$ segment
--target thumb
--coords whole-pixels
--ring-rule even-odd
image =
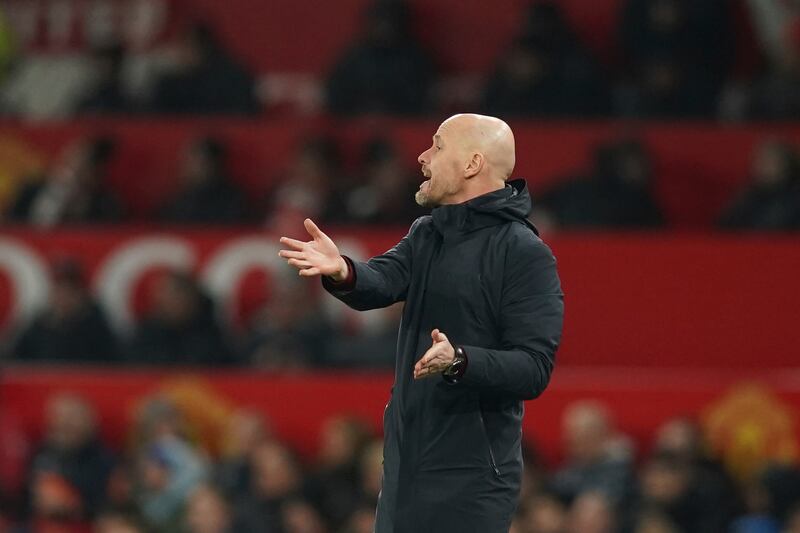
[[[308,233],[315,239],[324,235],[318,227],[309,217],[304,220],[304,226]]]
[[[433,342],[435,343],[442,342],[447,342],[447,338],[438,328],[433,330],[431,334]]]

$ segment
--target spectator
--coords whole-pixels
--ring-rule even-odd
[[[321,309],[318,295],[313,293],[313,287],[294,278],[281,280],[273,286],[273,295],[262,310],[256,314],[250,326],[245,343],[245,360],[263,369],[298,368],[324,365],[329,359],[328,355],[330,339],[334,332]]]
[[[426,55],[415,42],[409,30],[409,15],[407,5],[402,0],[376,0],[367,11],[360,40],[338,60],[327,82],[327,97],[329,110],[339,115],[354,115],[368,113],[411,114],[420,113],[426,110],[433,76],[433,68]]]
[[[232,360],[221,331],[215,320],[213,303],[189,274],[173,271],[165,274],[161,277],[151,293],[152,306],[150,311],[139,325],[129,348],[130,358],[134,362],[148,364],[230,364]]]
[[[338,199],[345,195],[337,193],[336,186],[344,187],[348,182],[341,170],[341,154],[334,138],[323,136],[308,138],[298,146],[283,176],[279,177],[276,187],[271,191],[267,200],[269,214],[267,223],[277,234],[290,234],[307,217],[332,222],[344,220],[344,207]]]
[[[207,477],[208,471],[206,463],[202,456],[183,436],[183,422],[181,414],[169,400],[157,399],[146,405],[137,428],[137,441],[139,445],[136,451],[137,479],[140,490],[137,498],[140,511],[149,531],[170,533],[178,528],[183,519],[184,508],[190,495]]]
[[[692,526],[701,531],[722,531],[738,509],[738,500],[733,482],[725,472],[721,464],[710,457],[705,450],[702,441],[701,430],[694,421],[686,418],[677,418],[668,421],[658,429],[654,451],[654,457],[662,457],[666,466],[677,465],[677,471],[685,467],[688,478],[685,497],[699,512]],[[672,516],[676,524],[681,525],[680,517]]]
[[[44,440],[31,462],[28,478],[29,507],[35,520],[78,521],[90,518],[104,501],[107,482],[113,465],[114,458],[99,441],[94,411],[84,399],[75,395],[65,393],[54,396],[48,402],[46,412],[46,424]]]
[[[602,145],[596,149],[594,167],[588,178],[578,178],[566,181],[545,192],[540,198],[540,211],[534,215],[543,228],[550,226],[565,228],[653,228],[663,225],[663,218],[653,192],[652,162],[646,149],[638,140],[625,140]]]
[[[260,533],[264,531],[281,530],[283,519],[283,507],[299,496],[302,479],[298,464],[288,449],[282,444],[275,442],[265,442],[252,453],[251,466],[253,473],[252,484],[250,494],[240,501],[234,529],[238,533]]]
[[[366,445],[362,452],[359,463],[360,471],[360,490],[361,500],[367,504],[371,505],[373,509],[377,503],[382,484],[383,464],[383,452],[384,444],[382,439],[374,439]]]
[[[189,533],[232,533],[232,517],[228,504],[219,492],[213,487],[209,485],[201,485],[193,491],[187,503],[184,532]]]
[[[66,362],[74,363],[83,362],[108,363],[117,361],[117,351],[116,342],[104,314],[92,298],[88,289],[82,268],[76,261],[65,259],[55,264],[53,270],[53,285],[50,291],[48,305],[24,330],[19,337],[13,350],[13,357],[19,361]]]
[[[317,467],[308,478],[306,493],[309,495],[310,500],[322,513],[327,522],[338,528],[343,525],[345,521],[355,509],[358,503],[359,492],[358,483],[359,460],[361,452],[367,443],[368,430],[359,419],[348,417],[334,417],[327,421],[322,430],[322,443]]]
[[[757,148],[752,164],[750,182],[723,213],[718,223],[721,228],[732,230],[788,230],[800,228],[800,160],[793,146],[777,141],[766,141]]]
[[[247,210],[244,197],[227,176],[226,169],[226,150],[223,142],[211,137],[194,140],[188,147],[184,156],[180,180],[182,187],[162,208],[161,217],[165,222],[192,224],[221,224],[242,223],[247,220]]]
[[[569,502],[586,492],[595,491],[603,495],[614,505],[619,505],[629,501],[633,485],[632,467],[630,453],[624,439],[615,433],[606,410],[600,405],[590,402],[583,402],[570,405],[563,417],[563,428],[566,446],[567,460],[565,465],[554,474],[553,485],[556,493]],[[588,501],[595,503],[595,499],[587,497]]]
[[[320,516],[315,509],[306,501],[299,499],[293,499],[285,504],[282,508],[282,528],[285,533],[327,533],[327,530]]]
[[[640,115],[664,117],[712,116],[715,112],[717,96],[732,64],[734,48],[730,4],[725,0],[712,0],[704,2],[693,2],[686,0],[628,0],[624,6],[620,28],[621,46],[627,56],[627,70],[636,74],[634,102],[628,110]],[[623,112],[627,104],[622,98]]]
[[[85,114],[112,114],[129,113],[133,111],[135,106],[130,100],[125,92],[124,82],[122,73],[125,56],[125,49],[119,44],[111,44],[98,47],[92,51],[93,71],[95,75],[94,85],[82,101],[78,103],[78,112]]]
[[[636,518],[632,531],[635,533],[680,533],[683,531],[666,516],[662,513],[653,510],[649,510],[642,513]],[[724,531],[724,529],[718,530],[702,530],[705,531]]]
[[[225,434],[222,455],[217,465],[215,478],[224,495],[233,500],[237,500],[246,494],[251,484],[250,456],[261,444],[274,440],[271,430],[262,417],[256,413],[245,410],[239,410],[231,417]]]
[[[485,91],[482,108],[488,113],[501,116],[529,116],[548,117],[568,114],[571,102],[566,100],[570,95],[564,91],[557,70],[557,59],[549,44],[538,41],[532,42],[516,42],[503,56],[500,64],[492,75]]]
[[[47,227],[65,224],[110,223],[122,219],[122,209],[114,194],[109,191],[105,183],[108,167],[115,150],[115,141],[106,137],[95,137],[81,140],[67,147],[57,164],[49,170],[45,177],[22,188],[9,214],[10,219]]]
[[[531,496],[522,502],[522,510],[517,525],[521,533],[565,533],[568,519],[568,509],[564,504],[555,494],[543,492]]]
[[[785,121],[800,118],[800,46],[785,48],[780,55],[774,62],[753,84],[749,100],[747,115],[750,119],[761,120],[778,120]]]
[[[349,368],[361,368],[386,369],[393,368],[396,360],[396,347],[398,326],[402,317],[403,305],[396,304],[386,308],[375,311],[377,319],[363,324],[361,328],[353,331],[341,331],[331,339],[327,361],[331,366]]]
[[[347,196],[346,205],[347,218],[349,222],[358,223],[408,226],[412,221],[426,213],[414,202],[414,196],[418,186],[418,180],[410,174],[393,145],[385,138],[373,138],[365,147],[363,158],[364,175],[361,179],[361,185],[353,189]]]
[[[528,116],[593,116],[609,112],[609,93],[598,67],[570,28],[560,7],[554,2],[537,2],[530,5],[522,34],[503,56],[495,72],[491,77],[484,96],[484,107],[489,113]]]
[[[223,49],[210,27],[202,24],[193,24],[184,31],[172,57],[174,61],[170,68],[156,81],[151,106],[154,112],[177,114],[200,114],[204,115],[225,114],[254,114],[258,109],[254,94],[254,83],[251,75]]]
[[[107,512],[98,516],[94,523],[93,533],[146,533],[133,518],[122,513],[112,512]]]
[[[609,499],[608,494],[596,490],[580,493],[573,503],[570,509],[566,533],[613,533],[619,530],[618,520],[613,504]]]

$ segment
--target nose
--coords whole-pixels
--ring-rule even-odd
[[[421,164],[427,164],[427,160],[426,157],[429,151],[429,149],[420,154],[418,157],[418,162]]]

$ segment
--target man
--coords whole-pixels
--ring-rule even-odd
[[[281,237],[288,249],[279,253],[304,276],[322,275],[325,288],[352,308],[364,310],[405,302],[398,342],[395,385],[384,415],[384,480],[376,517],[376,533],[468,532],[483,533],[507,532],[517,503],[522,469],[521,446],[522,400],[536,398],[548,384],[562,328],[563,298],[553,255],[527,219],[532,204],[523,179],[507,183],[515,163],[514,138],[509,126],[496,118],[474,115],[457,115],[444,122],[433,137],[433,145],[418,157],[425,178],[416,195],[417,204],[433,208],[432,214],[416,220],[405,237],[389,251],[362,264],[340,255],[335,244],[308,218],[304,225],[314,240],[307,242]]]

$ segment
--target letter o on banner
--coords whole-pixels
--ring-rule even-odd
[[[236,289],[246,273],[254,267],[258,267],[272,277],[288,271],[284,259],[278,256],[279,247],[264,237],[249,237],[237,239],[224,245],[207,260],[200,276],[200,281],[215,301],[217,306],[217,311],[222,322],[229,325],[233,323],[236,315]]]
[[[49,271],[46,264],[39,254],[26,245],[15,240],[0,238],[0,270],[7,274],[11,283],[14,294],[10,301],[11,307],[8,321],[4,325],[0,323],[0,329],[13,328],[24,322],[46,305],[51,285]]]
[[[138,238],[124,243],[110,253],[95,276],[95,288],[100,302],[107,314],[112,327],[119,333],[125,335],[130,333],[135,322],[133,312],[133,291],[137,282],[145,272],[154,267],[165,267],[181,270],[189,270],[197,263],[193,247],[184,239],[168,236]]]

